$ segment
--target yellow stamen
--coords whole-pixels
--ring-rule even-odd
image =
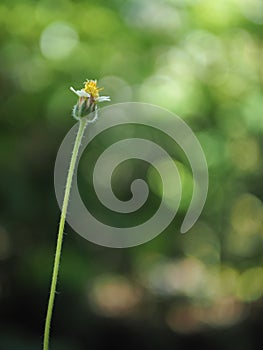
[[[99,91],[103,90],[103,88],[101,88],[97,87],[97,85],[96,81],[92,80],[88,80],[85,82],[85,86],[84,91],[90,94],[93,99],[95,99],[99,97]]]

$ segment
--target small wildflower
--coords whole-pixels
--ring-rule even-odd
[[[103,90],[103,88],[98,88],[97,86],[97,82],[93,80],[88,80],[85,82],[85,86],[84,91],[89,94],[90,94],[91,97],[95,99],[99,97],[99,91]]]
[[[95,121],[97,118],[97,103],[100,102],[110,101],[110,97],[108,96],[101,96],[100,97],[99,92],[104,89],[102,88],[97,87],[97,81],[95,80],[88,80],[83,84],[85,84],[84,88],[80,90],[76,90],[72,87],[70,87],[70,90],[74,92],[79,98],[78,102],[77,103],[73,108],[73,117],[78,120],[82,117],[86,116],[90,113],[95,111],[95,118],[91,121]]]

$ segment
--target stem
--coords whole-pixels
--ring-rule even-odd
[[[57,282],[60,262],[62,245],[64,228],[69,200],[71,187],[77,159],[78,154],[85,128],[87,124],[86,118],[81,118],[79,122],[79,127],[75,141],[66,182],[66,186],[63,201],[60,219],[59,226],[57,241],[53,270],[49,298],[46,317],[45,324],[44,338],[43,345],[43,350],[49,350],[49,343],[50,327],[54,303]]]

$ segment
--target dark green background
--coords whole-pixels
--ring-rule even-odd
[[[93,143],[83,157],[79,171],[81,193],[85,202],[101,215],[101,209],[87,189],[90,173],[89,165],[107,145],[127,135],[142,135],[153,140],[169,151],[178,164],[184,187],[184,199],[177,217],[167,230],[149,243],[129,249],[113,249],[97,246],[85,240],[66,226],[57,297],[51,335],[51,349],[66,350],[101,349],[112,346],[116,349],[185,349],[200,346],[204,349],[258,349],[263,325],[263,247],[262,135],[263,131],[262,63],[263,57],[263,6],[261,0],[186,0],[71,1],[67,0],[19,1],[2,0],[0,4],[0,105],[0,200],[0,350],[41,349],[45,315],[60,211],[54,194],[53,173],[57,150],[65,135],[75,122],[70,115],[76,99],[68,87],[81,88],[85,79],[97,79],[104,88],[103,94],[111,96],[111,103],[135,101],[157,104],[177,114],[187,122],[202,144],[209,166],[210,187],[205,208],[197,224],[185,235],[180,235],[179,229],[191,195],[192,180],[189,166],[176,146],[162,134],[136,128],[116,131]],[[133,221],[145,219],[158,207],[160,179],[148,165],[135,161],[119,166],[113,186],[120,199],[129,199],[129,185],[134,178],[141,177],[148,181],[152,193],[148,203]],[[118,219],[120,225],[131,224],[131,219],[127,216]],[[116,220],[108,211],[103,214],[106,220]]]

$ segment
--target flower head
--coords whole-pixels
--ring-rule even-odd
[[[100,97],[99,92],[104,89],[102,88],[97,87],[97,81],[95,80],[86,80],[88,81],[84,82],[85,86],[84,88],[80,90],[76,90],[72,87],[70,87],[70,90],[80,97],[88,98],[95,102],[110,101],[110,97],[108,96],[101,96]]]
[[[74,92],[79,98],[78,103],[74,106],[73,110],[73,114],[74,118],[79,119],[79,118],[87,115],[91,112],[96,111],[97,107],[97,102],[101,102],[110,101],[110,97],[108,96],[101,96],[100,97],[99,92],[104,89],[97,86],[97,81],[95,80],[87,80],[84,84],[84,88],[80,90],[76,90],[72,87],[70,87],[70,90]]]
[[[90,94],[91,97],[95,99],[99,97],[99,91],[103,90],[103,88],[101,88],[97,87],[97,83],[96,80],[88,80],[85,82],[85,86],[84,91],[89,94]]]

